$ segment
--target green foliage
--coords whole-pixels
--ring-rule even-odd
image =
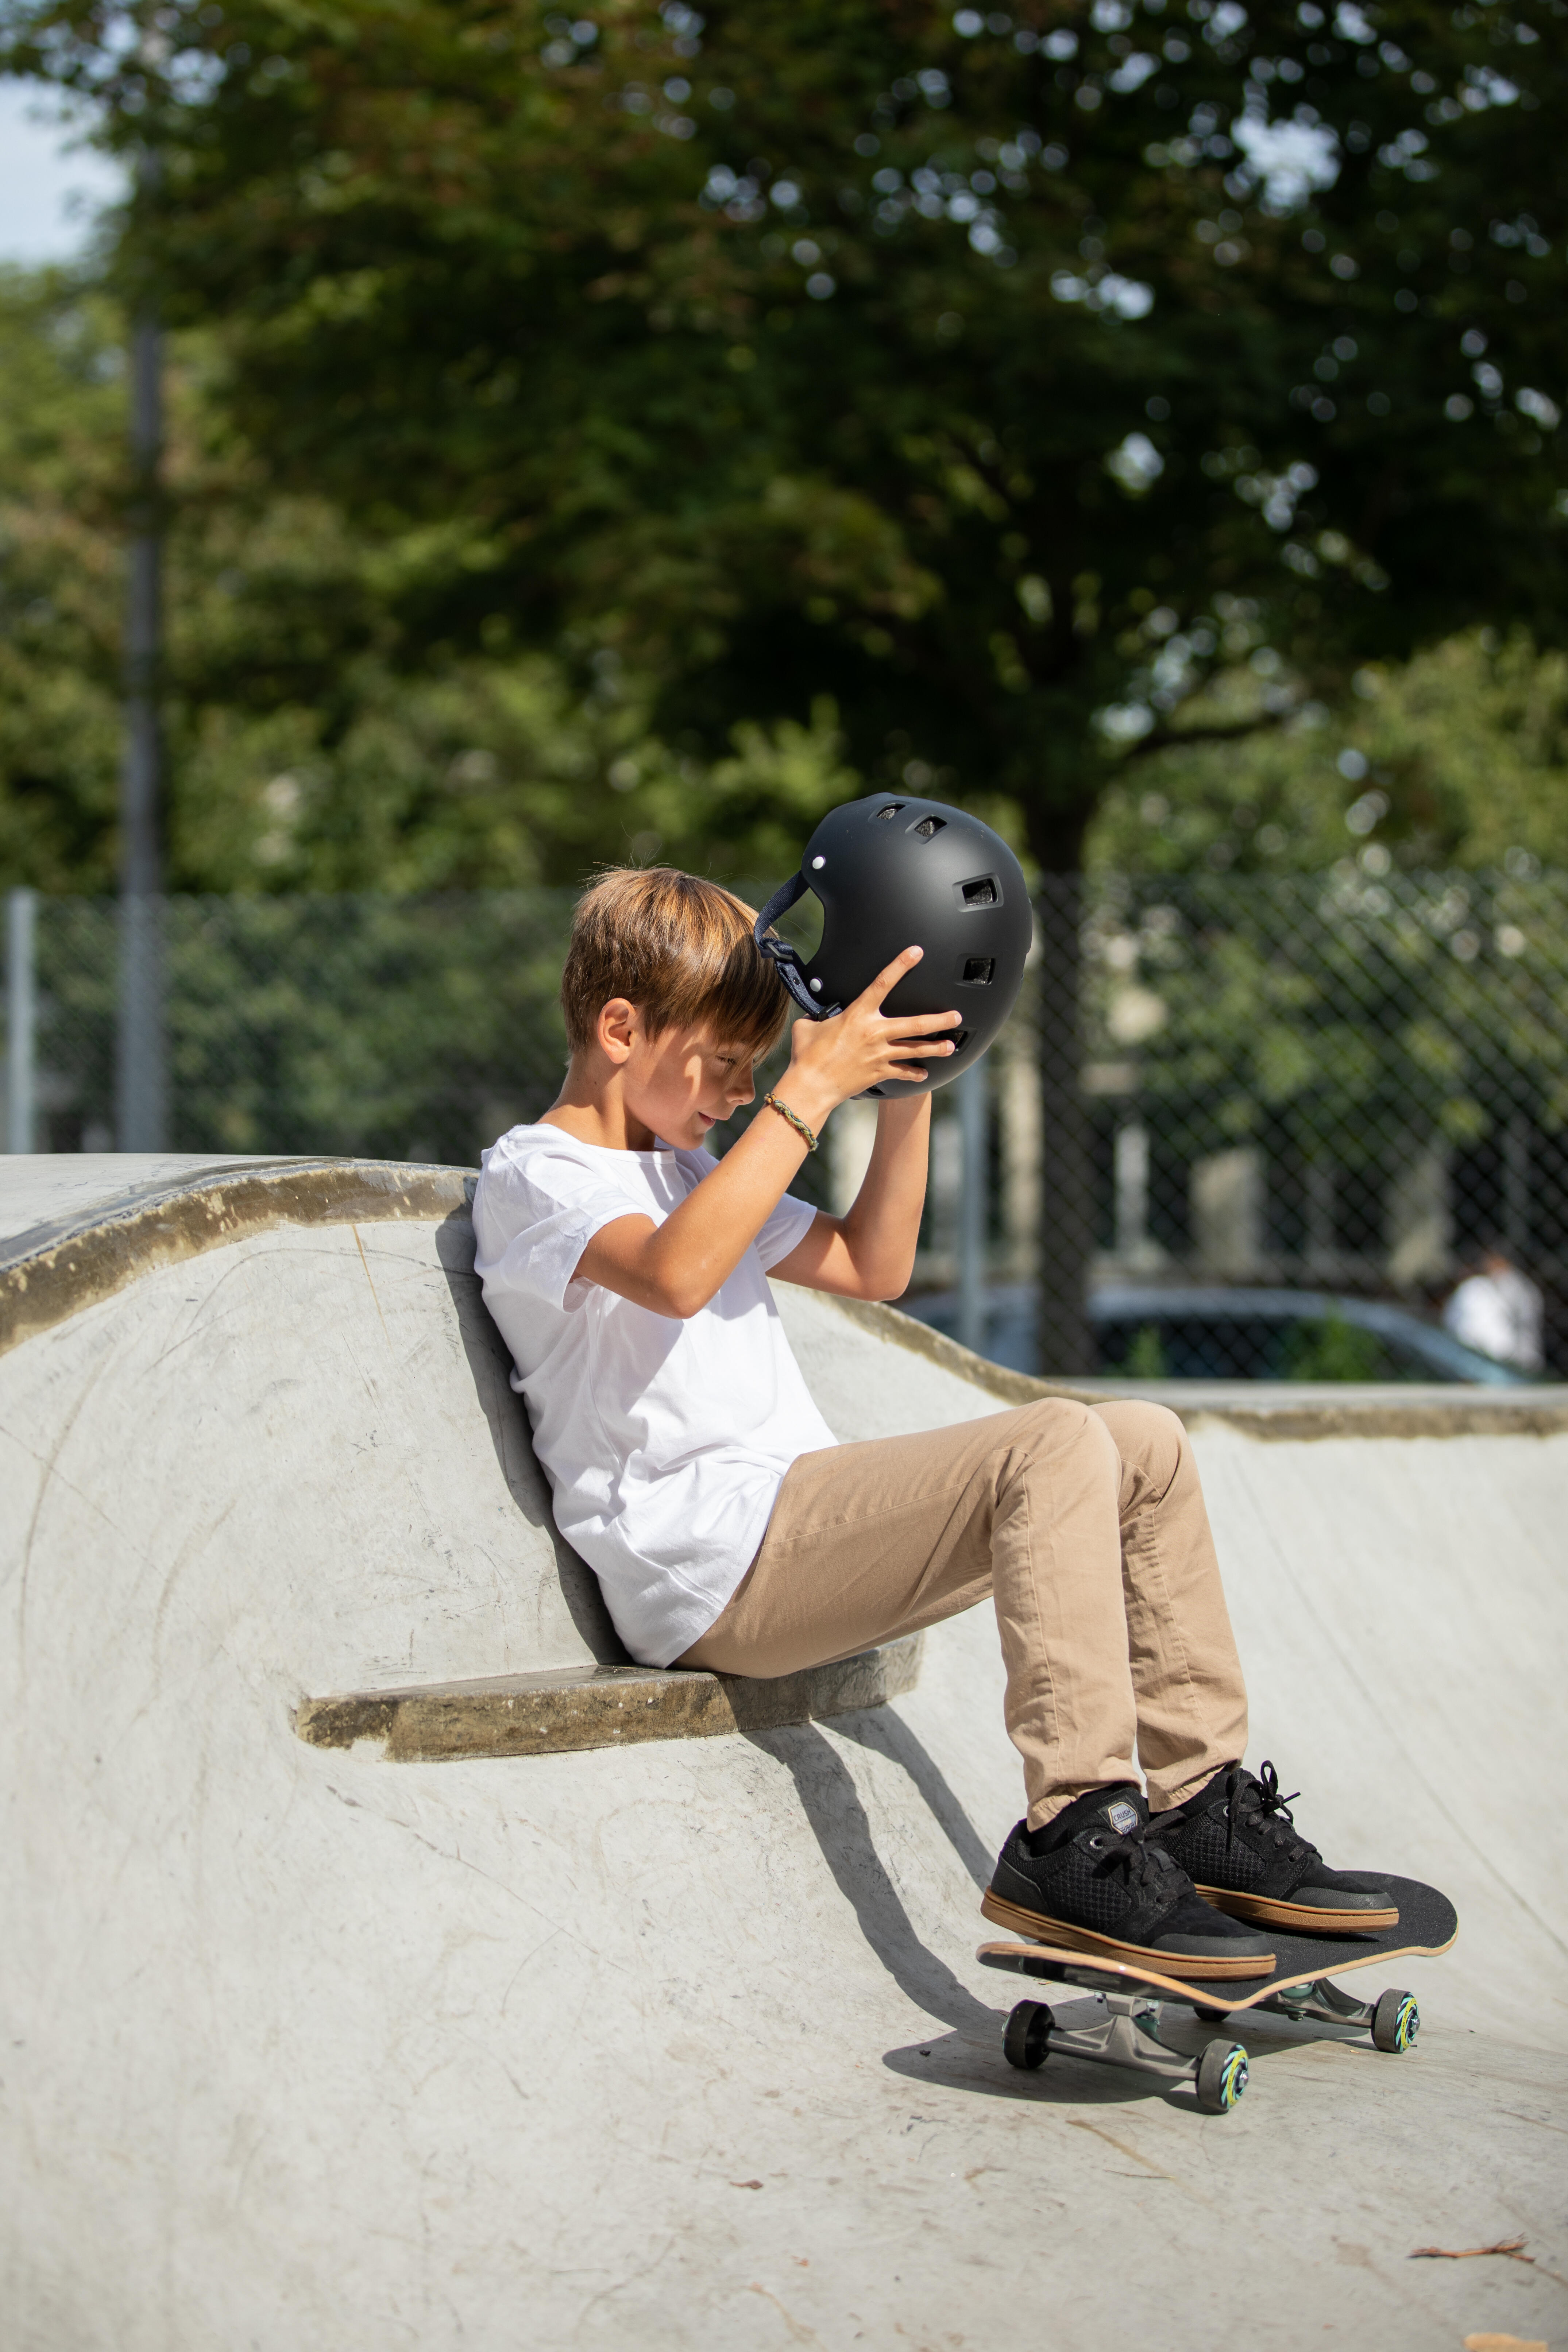
[[[1225,877],[1105,878],[1089,925],[1085,1000],[1090,1092],[1135,1097],[1173,1162],[1183,1166],[1243,1144],[1261,1150],[1301,1227],[1316,1167],[1351,1184],[1370,1208],[1409,1180],[1422,1150],[1468,1146],[1520,1117],[1548,1135],[1568,1128],[1568,1042],[1561,1013],[1568,982],[1563,879],[1454,875],[1373,881],[1350,862],[1332,873],[1269,882]],[[1305,1232],[1278,1237],[1285,1255],[1300,1255]]]
[[[1331,1312],[1320,1319],[1303,1322],[1291,1328],[1281,1377],[1290,1381],[1308,1382],[1346,1381],[1369,1382],[1391,1377],[1385,1352],[1374,1333],[1351,1323],[1338,1312]]]
[[[1076,864],[1085,820],[1116,766],[1196,729],[1245,733],[1378,662],[1484,622],[1557,638],[1564,614],[1559,412],[1567,220],[1560,153],[1568,22],[1548,0],[1447,12],[1400,0],[1334,16],[1271,0],[1163,16],[1030,0],[1016,27],[927,4],[712,0],[707,13],[611,0],[581,26],[490,0],[339,0],[332,9],[259,0],[161,11],[157,50],[130,45],[110,0],[4,0],[11,64],[98,93],[114,142],[159,145],[164,183],[134,219],[123,272],[218,338],[215,393],[268,495],[323,500],[390,558],[377,577],[378,660],[448,664],[532,646],[560,654],[584,687],[606,651],[650,686],[649,729],[679,760],[727,761],[735,727],[837,707],[847,761],[869,779],[913,766],[950,793],[1006,795],[1043,866]],[[1291,116],[1322,133],[1325,184],[1288,186],[1256,142]],[[323,646],[358,608],[329,597]]]
[[[1168,1366],[1158,1327],[1152,1323],[1140,1328],[1130,1344],[1124,1361],[1113,1369],[1121,1377],[1139,1381],[1161,1380],[1168,1377]]]
[[[120,564],[116,534],[117,451],[122,441],[124,398],[112,307],[101,299],[68,294],[56,278],[0,271],[0,872],[52,889],[105,887],[112,874],[110,839],[120,734],[115,683]]]
[[[557,1090],[567,1053],[556,995],[573,894],[538,890],[449,896],[416,905],[373,897],[178,898],[166,902],[164,922],[175,1150],[205,1152],[331,1151],[471,1163],[500,1130],[546,1108]],[[102,1148],[111,1102],[117,935],[113,907],[79,898],[44,903],[39,924],[43,1066],[49,1073],[53,1148]]]
[[[321,499],[270,491],[226,433],[213,400],[211,341],[195,331],[174,340],[168,370],[170,432],[165,699],[168,877],[180,890],[409,891],[576,882],[596,864],[662,856],[731,877],[786,872],[820,812],[859,784],[844,764],[833,706],[821,698],[805,722],[749,723],[711,767],[662,743],[649,731],[649,693],[607,648],[575,683],[543,652],[414,645],[402,619],[404,601],[433,561],[428,532],[392,539],[355,530]],[[123,323],[113,303],[58,274],[0,276],[0,877],[55,892],[113,887],[123,561]]]
[[[1353,851],[1373,878],[1388,871],[1502,866],[1520,879],[1542,867],[1568,868],[1568,662],[1561,653],[1537,654],[1521,634],[1502,641],[1483,630],[1426,650],[1405,666],[1367,665],[1355,672],[1353,698],[1332,716],[1321,707],[1277,732],[1236,745],[1169,751],[1110,787],[1089,839],[1089,864],[1113,871],[1273,873],[1321,871]]]

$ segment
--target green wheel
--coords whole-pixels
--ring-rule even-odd
[[[1380,1996],[1374,2008],[1371,2029],[1372,2041],[1378,2050],[1387,2053],[1404,2053],[1415,2039],[1419,2030],[1419,2011],[1415,1998],[1409,1993],[1395,1990],[1387,1990]]]
[[[1053,2018],[1048,2005],[1026,2000],[1016,2005],[1009,2016],[1004,2036],[1004,2054],[1009,2065],[1030,2072],[1038,2069],[1046,2059]]]
[[[1206,2045],[1199,2057],[1196,2077],[1197,2104],[1205,2113],[1225,2115],[1238,2103],[1247,2089],[1248,2079],[1248,2057],[1244,2046],[1216,2039]]]

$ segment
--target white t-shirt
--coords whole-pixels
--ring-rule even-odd
[[[1500,1361],[1534,1373],[1543,1368],[1543,1298],[1538,1286],[1513,1267],[1476,1275],[1460,1283],[1444,1310],[1443,1322],[1451,1334],[1468,1345]]]
[[[664,1666],[681,1654],[718,1617],[758,1551],[784,1474],[796,1457],[837,1443],[812,1400],[784,1333],[765,1273],[797,1246],[816,1212],[786,1194],[709,1306],[686,1321],[660,1316],[574,1274],[588,1242],[613,1220],[640,1213],[660,1224],[718,1165],[704,1150],[622,1150],[582,1143],[551,1124],[515,1127],[483,1155],[474,1209],[477,1265],[487,1305],[515,1360],[512,1384],[526,1399],[536,1453],[551,1479],[558,1529],[596,1572],[620,1638],[638,1663]]]

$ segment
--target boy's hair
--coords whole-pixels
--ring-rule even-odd
[[[651,1036],[673,1028],[706,1026],[718,1043],[748,1046],[759,1055],[775,1042],[788,1012],[788,997],[773,966],[760,954],[753,937],[754,911],[717,884],[670,868],[611,868],[602,873],[577,904],[563,975],[561,997],[569,1043],[574,1053],[594,1044],[600,1010],[613,998],[625,998],[637,1007]]]

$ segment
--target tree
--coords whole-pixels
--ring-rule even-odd
[[[1484,617],[1558,631],[1564,604],[1554,426],[1563,387],[1563,182],[1553,122],[1563,98],[1568,19],[1551,0],[1455,11],[1192,5],[1183,21],[1118,0],[1027,10],[1019,25],[880,1],[661,11],[626,0],[576,24],[484,0],[443,6],[160,10],[153,43],[126,47],[120,11],[81,0],[9,1],[10,60],[98,90],[119,141],[158,140],[167,193],[131,230],[163,269],[168,301],[225,326],[231,406],[276,482],[330,495],[373,527],[425,527],[402,600],[429,645],[476,641],[483,626],[633,655],[663,681],[662,715],[713,749],[737,719],[805,714],[816,694],[835,693],[858,765],[917,757],[963,792],[1008,795],[1045,869],[1070,869],[1110,756],[1175,732],[1216,676],[1252,701],[1203,719],[1238,728],[1268,715],[1268,677],[1228,675],[1240,654],[1277,656],[1274,698]]]
[[[353,528],[321,499],[272,490],[211,401],[212,341],[193,329],[173,340],[168,372],[170,639],[163,688],[171,768],[165,866],[178,892],[386,891],[401,894],[578,881],[595,863],[662,855],[754,884],[787,867],[821,810],[861,787],[841,761],[835,715],[821,702],[805,723],[749,724],[711,764],[678,754],[649,732],[647,688],[607,657],[577,687],[543,650],[410,646],[394,583],[418,551]],[[52,893],[110,891],[114,877],[125,500],[123,321],[113,301],[67,272],[0,276],[0,887],[23,882]]]
[[[1559,0],[1434,9],[1189,0],[1184,15],[1123,0],[1020,7],[1018,21],[891,0],[650,7],[623,0],[575,20],[483,1],[160,10],[153,40],[127,46],[108,0],[8,0],[12,63],[99,92],[113,138],[160,144],[166,193],[131,229],[171,309],[222,322],[231,415],[277,484],[309,489],[416,551],[395,589],[409,639],[433,646],[547,641],[584,666],[608,651],[658,681],[655,725],[692,753],[717,749],[737,719],[795,716],[831,693],[857,767],[1008,804],[1042,869],[1071,872],[1109,775],[1181,736],[1252,733],[1371,656],[1394,656],[1480,618],[1558,635],[1565,607],[1558,457],[1566,214],[1559,142],[1568,21]],[[1057,1214],[1081,1230],[1085,1190],[1070,1045],[1046,1071]],[[1070,1297],[1046,1315],[1056,1361],[1082,1349]],[[1074,987],[1077,928],[1066,901],[1056,978]]]
[[[1414,873],[1493,866],[1521,881],[1548,867],[1568,872],[1568,661],[1562,653],[1538,654],[1523,637],[1483,629],[1424,650],[1405,666],[1365,664],[1354,673],[1352,693],[1336,711],[1308,705],[1284,728],[1237,745],[1176,748],[1133,772],[1104,794],[1090,838],[1089,864],[1109,872],[1230,873],[1252,877],[1321,872],[1352,854],[1374,879],[1396,868]]]

